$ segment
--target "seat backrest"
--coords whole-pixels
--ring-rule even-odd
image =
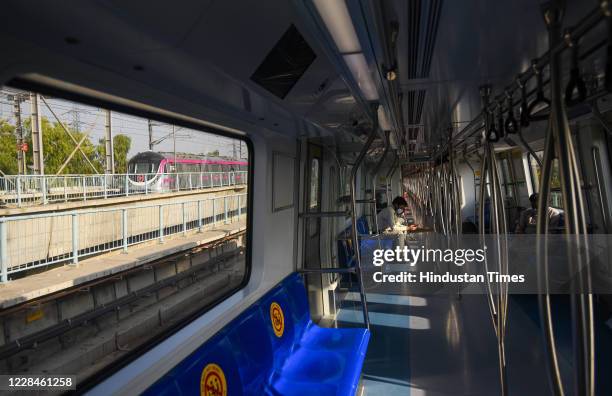
[[[365,217],[366,216],[362,216],[358,218],[357,222],[357,226],[358,234],[369,234],[369,228],[367,220]]]
[[[295,319],[295,326],[301,333],[310,323],[310,313],[308,300],[306,290],[302,276],[298,273],[294,273],[283,280],[283,286],[286,290],[289,301],[291,304]],[[300,336],[301,334],[296,334],[296,336]]]
[[[256,304],[240,315],[237,322],[228,328],[227,339],[231,345],[245,390],[245,394],[249,394],[250,391],[263,390],[272,372],[272,361],[273,352],[270,337],[268,336],[267,329],[269,319],[264,319],[258,304]]]
[[[293,352],[306,328],[311,324],[308,300],[303,279],[299,273],[293,273],[287,277],[278,285],[267,293],[257,302],[224,327],[224,329],[200,347],[161,378],[143,394],[148,395],[171,394],[186,395],[201,394],[228,395],[260,395],[266,393],[266,387],[275,369],[280,370],[285,359]]]
[[[262,315],[266,323],[266,328],[274,353],[274,367],[280,369],[285,359],[292,353],[296,346],[302,331],[297,325],[300,318],[296,315],[293,304],[289,301],[289,297],[286,290],[282,284],[265,295],[260,302],[259,306]]]
[[[143,395],[191,395],[196,394],[243,395],[243,385],[239,373],[238,365],[232,352],[232,346],[225,337],[225,333],[221,332],[200,347],[144,392]]]

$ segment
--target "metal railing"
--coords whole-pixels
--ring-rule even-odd
[[[185,234],[190,230],[213,228],[220,222],[227,224],[238,221],[246,216],[247,194],[235,194],[219,197],[162,204],[140,205],[118,208],[80,210],[20,216],[0,217],[0,282],[6,282],[11,274],[64,262],[76,265],[80,259],[105,252],[121,249],[127,253],[129,246],[158,239],[161,243],[168,235]]]
[[[232,171],[230,172],[196,172],[174,173],[128,174],[72,175],[13,175],[0,177],[0,200],[7,204],[19,207],[61,202],[78,201],[85,201],[95,199],[103,199],[141,194],[143,195],[194,190],[237,185],[247,185],[247,171]]]

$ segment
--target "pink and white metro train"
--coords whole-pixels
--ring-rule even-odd
[[[248,162],[240,159],[229,159],[221,157],[191,155],[187,156],[182,155],[175,158],[173,153],[163,153],[148,151],[137,154],[128,161],[128,170],[130,185],[130,189],[154,192],[160,192],[196,188],[246,184],[247,176]]]

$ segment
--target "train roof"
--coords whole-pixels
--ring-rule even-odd
[[[175,157],[179,160],[201,160],[212,161],[221,163],[236,164],[247,164],[249,160],[243,159],[238,159],[230,157],[218,156],[212,156],[182,153],[177,153]],[[174,153],[170,152],[163,152],[145,151],[147,152],[142,152],[135,155],[130,159],[130,163],[139,160],[160,161],[163,159],[174,160]]]

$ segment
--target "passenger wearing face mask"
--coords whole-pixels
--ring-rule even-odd
[[[401,230],[401,228],[405,228],[403,225],[403,220],[402,216],[408,205],[405,199],[398,195],[392,202],[392,205],[381,210],[377,215],[377,221],[380,232],[385,233],[392,233]]]

